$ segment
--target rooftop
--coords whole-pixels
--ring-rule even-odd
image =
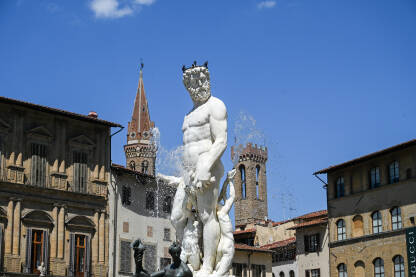
[[[293,220],[302,219],[310,219],[316,217],[322,216],[326,216],[328,213],[328,211],[326,210],[319,210],[321,211],[317,211],[306,214],[293,218]]]
[[[326,217],[322,218],[320,218],[304,222],[298,224],[292,227],[288,228],[289,229],[293,230],[297,229],[302,228],[319,225],[324,224],[326,224],[328,222],[328,218]]]
[[[273,251],[266,249],[254,246],[250,246],[245,244],[236,243],[235,245],[235,249],[238,250],[244,250],[260,252],[272,253]]]
[[[389,153],[407,148],[411,146],[416,145],[416,139],[411,140],[388,148],[375,152],[368,154],[352,160],[336,165],[331,166],[327,168],[320,170],[314,173],[315,174],[322,174],[327,173],[350,166],[358,164],[369,160]]]
[[[141,172],[136,171],[125,167],[121,165],[112,163],[111,166],[112,169],[120,171],[124,173],[130,174],[138,176],[148,177],[151,178],[156,178],[151,175],[145,174]]]
[[[273,243],[268,244],[261,246],[261,248],[266,249],[274,249],[280,247],[286,246],[292,243],[295,243],[296,241],[296,237],[292,237],[290,238],[285,240],[273,242]]]
[[[254,228],[249,228],[251,229],[242,230],[234,231],[234,235],[236,235],[246,233],[255,233],[256,231],[256,229]]]
[[[120,124],[107,121],[86,115],[80,114],[75,113],[55,108],[53,108],[46,106],[35,104],[28,102],[18,100],[1,96],[0,97],[0,103],[12,104],[33,109],[36,110],[48,113],[56,114],[69,117],[80,120],[92,122],[100,124],[109,126],[110,127],[122,127]]]

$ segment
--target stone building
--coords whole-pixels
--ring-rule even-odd
[[[329,277],[329,266],[328,229],[328,222],[327,211],[323,210],[306,214],[293,219],[291,220],[296,224],[288,229],[297,231],[295,234],[296,238],[296,254],[297,276],[314,277]]]
[[[0,96],[0,258],[0,271],[14,273],[38,273],[37,268],[43,261],[49,274],[57,276],[106,276],[108,268],[108,237],[109,229],[107,199],[107,187],[110,177],[110,153],[111,127],[121,127],[121,125],[98,119],[96,113],[92,112],[87,116],[7,98]]]
[[[112,254],[110,258],[110,276],[131,276],[135,269],[132,250],[129,245],[140,237],[146,248],[144,262],[144,268],[150,272],[155,272],[171,262],[171,258],[168,252],[168,249],[172,242],[176,239],[175,230],[170,222],[170,217],[172,201],[177,189],[169,186],[152,176],[135,171],[122,166],[113,164],[112,169],[112,181],[109,193],[110,219],[113,223],[110,232],[110,247]]]
[[[234,145],[231,149],[231,158],[237,170],[237,173],[234,178],[234,182],[236,194],[235,207],[235,224],[236,226],[265,221],[267,221],[268,212],[267,199],[267,184],[266,173],[267,151],[267,147],[259,147],[250,143],[244,146],[240,145],[236,147]]]
[[[415,226],[416,206],[416,139],[407,142],[315,172],[315,174],[327,174],[327,190],[330,262],[330,270],[331,276],[370,276],[408,276],[408,265],[406,243],[406,230]]]
[[[150,115],[148,107],[148,104],[144,88],[143,79],[143,72],[141,67],[139,81],[131,120],[128,124],[127,139],[127,143],[124,147],[126,158],[126,167],[135,171],[139,171],[145,174],[155,176],[155,171],[156,148],[152,138],[152,130],[154,127],[154,123],[150,119]]]
[[[153,272],[170,263],[169,247],[176,238],[175,230],[170,222],[171,207],[176,188],[167,185],[155,178],[155,168],[156,150],[151,131],[155,124],[150,119],[147,99],[145,94],[143,82],[143,73],[141,69],[131,120],[128,125],[127,144],[124,148],[126,159],[126,166],[113,164],[111,184],[109,194],[109,200],[111,224],[110,237],[110,247],[112,254],[110,258],[110,276],[130,276],[135,268],[133,260],[133,253],[129,245],[139,237],[146,246],[144,266],[149,272]]]

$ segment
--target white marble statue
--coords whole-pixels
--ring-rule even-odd
[[[200,269],[201,263],[202,254],[200,244],[200,240],[202,233],[202,227],[197,215],[195,211],[187,211],[188,215],[187,223],[184,230],[184,234],[182,244],[181,260],[188,264],[192,272],[196,272]]]
[[[218,98],[211,96],[210,85],[210,77],[206,62],[203,66],[197,66],[195,62],[189,69],[183,68],[183,82],[194,104],[192,110],[185,116],[182,128],[183,134],[183,177],[174,177],[159,175],[159,177],[172,184],[177,184],[177,189],[172,208],[171,220],[176,230],[178,241],[182,243],[182,249],[188,237],[183,235],[187,225],[191,230],[193,225],[202,223],[202,265],[198,271],[194,267],[196,277],[215,276],[226,276],[230,268],[234,249],[232,229],[228,215],[235,197],[228,198],[224,207],[218,206],[219,194],[219,183],[224,174],[224,168],[220,158],[227,147],[227,111],[223,102]],[[198,221],[187,215],[191,209],[196,210]],[[198,252],[197,248],[189,251]],[[222,238],[221,245],[219,250],[220,238]],[[200,257],[199,253],[192,253]],[[218,252],[222,257],[217,257]]]
[[[39,277],[40,276],[46,276],[47,271],[46,269],[46,265],[45,267],[44,262],[41,262],[41,265],[37,267],[37,269],[40,273]]]

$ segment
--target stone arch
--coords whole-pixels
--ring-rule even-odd
[[[359,237],[364,235],[363,221],[363,217],[361,215],[358,215],[354,216],[353,220],[352,233],[352,237]]]
[[[365,265],[363,261],[359,260],[360,261],[355,262],[354,267],[354,275],[352,276],[357,277],[365,277]]]
[[[34,226],[41,227],[46,228],[44,227],[52,228],[54,225],[54,221],[53,219],[47,212],[39,210],[32,210],[34,211],[30,211],[23,215],[22,220],[23,223],[28,226]]]
[[[67,228],[74,231],[76,230],[89,232],[93,232],[96,230],[96,226],[94,222],[90,219],[88,217],[84,216],[74,215],[76,216],[69,217],[66,221],[65,223]]]

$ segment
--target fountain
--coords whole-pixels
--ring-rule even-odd
[[[229,214],[235,198],[234,188],[232,180],[235,174],[235,170],[229,171],[220,191],[220,181],[224,174],[224,168],[220,158],[227,147],[227,111],[223,101],[211,95],[210,84],[210,76],[207,62],[199,67],[195,61],[190,68],[183,67],[183,82],[190,95],[194,105],[190,112],[186,114],[182,127],[183,135],[183,155],[181,167],[181,176],[167,176],[159,173],[157,177],[171,185],[175,185],[177,189],[173,202],[171,221],[176,231],[177,244],[172,245],[169,251],[174,262],[163,270],[152,274],[152,277],[189,276],[189,272],[196,277],[228,276],[231,267],[234,254],[234,247],[233,230]],[[230,189],[230,197],[226,199],[226,192],[228,185]]]

